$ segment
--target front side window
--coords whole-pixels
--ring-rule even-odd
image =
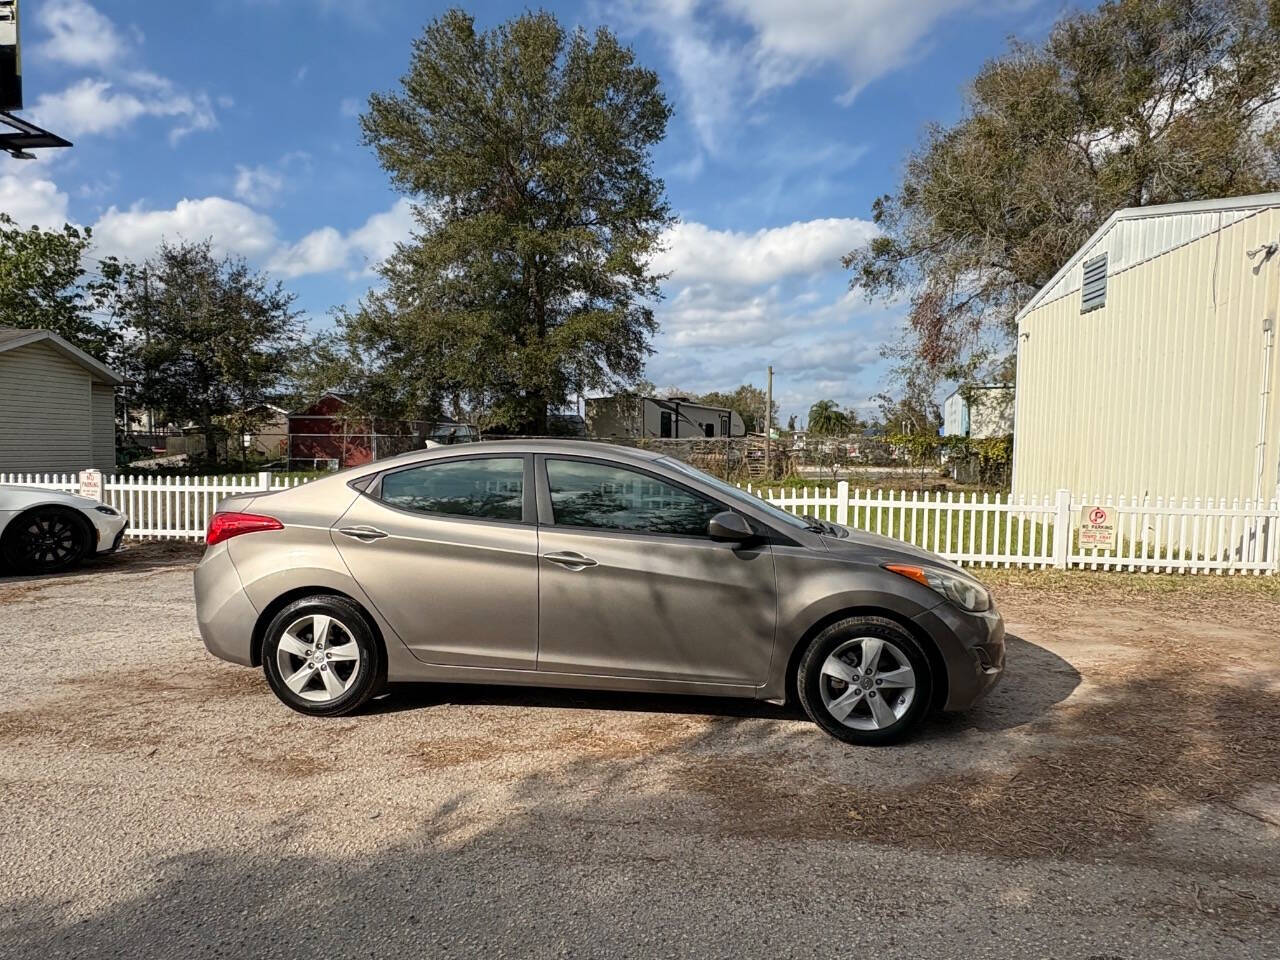
[[[382,480],[380,499],[387,504],[403,509],[430,514],[510,521],[521,521],[523,516],[524,462],[523,458],[486,458],[425,464],[386,475]]]
[[[707,536],[709,519],[723,509],[718,504],[648,475],[599,463],[549,459],[546,466],[554,523],[558,526],[581,527],[648,533]]]

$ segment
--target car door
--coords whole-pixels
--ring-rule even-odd
[[[738,545],[711,540],[706,531],[709,518],[726,507],[661,473],[591,458],[545,455],[537,457],[540,562],[539,671],[750,685],[765,681],[772,653],[776,618],[776,590],[773,559],[767,540]]]
[[[531,480],[532,458],[519,453],[437,458],[382,473],[335,524],[331,533],[346,565],[377,608],[418,658],[436,664],[535,669],[537,646],[538,569],[536,511]]]

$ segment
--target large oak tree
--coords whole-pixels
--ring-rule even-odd
[[[1120,208],[1276,190],[1280,181],[1280,0],[1108,0],[1095,11],[1064,16],[1041,45],[1020,45],[985,65],[973,82],[966,114],[954,126],[930,128],[921,147],[907,158],[900,187],[874,204],[873,217],[884,233],[868,246],[845,257],[854,283],[873,297],[909,298],[908,330],[902,351],[918,378],[1007,376],[1016,313],[1110,214]]]
[[[548,430],[548,410],[581,391],[619,388],[639,377],[656,326],[650,305],[660,291],[648,264],[662,232],[672,221],[662,182],[651,171],[650,149],[663,138],[670,113],[655,73],[636,64],[633,54],[607,30],[567,33],[548,13],[528,13],[490,31],[478,31],[471,16],[455,9],[430,24],[413,44],[410,66],[397,92],[372,95],[360,125],[395,186],[414,201],[416,231],[379,270],[385,284],[338,318],[334,385],[351,389],[372,414],[418,416],[452,405],[483,412],[486,425],[542,433]]]

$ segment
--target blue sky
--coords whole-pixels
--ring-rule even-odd
[[[824,397],[858,407],[889,384],[880,346],[897,335],[901,306],[869,303],[848,285],[838,257],[872,237],[871,201],[894,187],[904,157],[929,123],[953,121],[962,110],[965,84],[985,59],[1006,49],[1007,37],[1040,38],[1063,6],[1046,0],[591,0],[547,5],[567,26],[608,25],[634,47],[641,61],[659,71],[676,113],[655,161],[680,220],[657,263],[671,274],[658,313],[662,326],[646,376],[657,384],[701,391],[764,382],[766,365],[775,366],[775,392],[785,417]],[[0,207],[23,223],[91,225],[100,251],[143,259],[162,238],[211,238],[219,249],[243,255],[286,281],[314,329],[326,327],[331,306],[356,300],[376,279],[369,271],[410,229],[407,201],[393,193],[370,151],[360,145],[356,117],[371,90],[391,90],[407,66],[410,40],[447,5],[405,0],[163,0],[22,0],[25,114],[76,142],[70,151],[46,151],[36,162],[0,158]],[[526,9],[519,3],[468,3],[481,25],[493,25]]]

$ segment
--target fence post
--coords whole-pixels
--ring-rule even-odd
[[[1066,569],[1069,561],[1071,540],[1070,515],[1070,507],[1071,497],[1068,489],[1060,488],[1056,495],[1056,506],[1054,528],[1054,545],[1053,566],[1058,569]]]
[[[847,480],[839,480],[837,486],[836,523],[846,527],[849,523],[849,484]]]
[[[270,491],[272,484],[272,471],[260,471],[258,474],[258,487],[264,490]]]

